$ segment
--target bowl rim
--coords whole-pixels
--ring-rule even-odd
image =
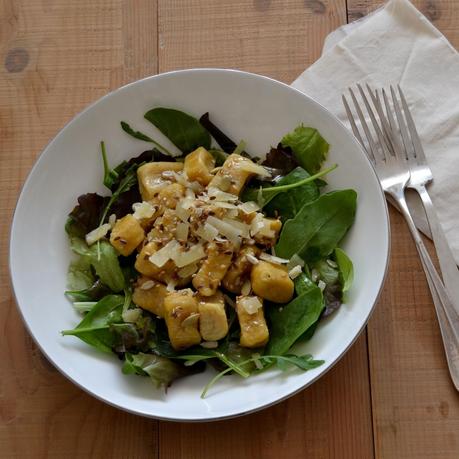
[[[342,122],[338,117],[325,107],[307,94],[283,82],[267,76],[236,69],[226,68],[199,67],[193,68],[176,70],[155,74],[130,82],[111,91],[94,101],[73,117],[48,141],[39,154],[23,183],[13,211],[10,228],[8,252],[8,267],[13,298],[27,331],[37,346],[51,364],[65,377],[78,387],[93,397],[115,408],[143,417],[165,421],[198,423],[231,419],[260,411],[275,405],[299,393],[322,377],[337,364],[357,340],[367,325],[381,296],[387,278],[391,251],[391,231],[388,207],[384,192],[381,186],[374,167],[363,148],[354,135]],[[114,96],[126,88],[137,85],[152,79],[168,77],[178,74],[211,73],[209,72],[225,74],[231,73],[238,74],[251,78],[262,79],[276,85],[280,85],[302,97],[307,99],[320,110],[324,111],[348,132],[351,141],[370,167],[378,185],[378,191],[383,203],[387,235],[387,246],[385,256],[385,265],[381,283],[372,305],[360,328],[352,340],[326,368],[309,381],[287,394],[246,411],[241,411],[226,415],[195,418],[159,416],[154,414],[125,407],[105,397],[90,390],[60,367],[41,344],[35,335],[17,299],[16,289],[14,281],[12,262],[12,254],[14,242],[14,232],[17,210],[24,199],[31,179],[40,162],[44,160],[44,153],[55,140],[62,133],[76,120],[83,116],[100,102]]]

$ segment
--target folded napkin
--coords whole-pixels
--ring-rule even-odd
[[[459,55],[447,39],[407,0],[392,0],[383,7],[366,17],[332,32],[326,39],[322,56],[293,82],[292,86],[311,96],[331,111],[344,123],[349,126],[340,96],[357,83],[367,83],[376,88],[399,84],[403,90],[417,127],[434,179],[428,190],[458,265],[459,263]],[[419,198],[410,192],[408,201],[418,226],[425,234],[430,234]]]

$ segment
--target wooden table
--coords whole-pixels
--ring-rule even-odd
[[[183,424],[150,420],[124,413],[97,401],[70,383],[45,360],[25,330],[11,294],[7,264],[9,227],[18,192],[33,163],[47,142],[79,111],[109,91],[135,79],[174,69],[194,67],[231,67],[268,75],[288,83],[319,57],[324,37],[339,25],[364,15],[380,3],[370,0],[0,0],[0,232],[1,236],[0,307],[0,457],[63,457],[256,458],[459,458],[459,398],[449,379],[433,307],[416,252],[402,218],[391,211],[393,239],[391,266],[384,292],[366,330],[340,362],[318,382],[292,398],[270,409],[234,420],[203,424]],[[449,0],[418,0],[416,4],[454,44],[459,48],[459,3]]]

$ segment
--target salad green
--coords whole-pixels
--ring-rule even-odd
[[[283,137],[277,146],[271,148],[262,162],[249,154],[245,142],[236,143],[212,122],[207,112],[199,119],[176,109],[155,107],[144,115],[178,150],[173,152],[149,135],[136,130],[125,121],[121,122],[122,131],[136,139],[154,144],[153,148],[110,169],[105,142],[100,145],[104,169],[103,182],[108,191],[106,197],[92,192],[79,196],[77,204],[69,214],[65,228],[74,257],[69,266],[66,294],[82,317],[74,329],[62,331],[63,335],[76,337],[100,351],[115,353],[123,362],[122,373],[149,377],[157,387],[168,387],[176,379],[203,371],[207,363],[219,372],[204,389],[202,396],[225,374],[234,373],[246,378],[275,365],[284,372],[293,368],[307,371],[324,363],[307,355],[295,355],[291,349],[297,343],[311,338],[322,318],[334,312],[344,301],[353,281],[353,263],[339,245],[355,219],[357,195],[354,190],[322,191],[326,183],[321,179],[338,166],[323,167],[330,146],[316,129],[300,125]],[[280,303],[270,297],[262,280],[253,278],[253,273],[263,265],[272,277],[266,284],[286,291],[290,301]],[[145,180],[145,171],[155,167],[164,164],[162,172]],[[177,329],[178,316],[199,301],[199,309],[184,314]],[[208,220],[200,226],[193,222],[203,214]],[[205,311],[212,328],[204,331]],[[210,267],[212,256],[219,257],[219,265]],[[166,187],[169,191],[164,201],[157,201]],[[175,236],[164,236],[172,223]],[[216,313],[224,316],[224,323],[217,321]],[[122,236],[121,225],[130,229]],[[192,182],[191,176],[197,168],[199,172]],[[180,171],[188,164],[187,175]],[[264,327],[252,332],[261,322]],[[207,278],[201,272],[208,269]]]

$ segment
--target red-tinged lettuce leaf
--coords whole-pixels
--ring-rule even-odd
[[[83,238],[88,233],[99,226],[101,216],[106,204],[107,199],[95,193],[88,193],[78,197],[78,204],[71,212],[65,226],[66,232],[71,236]]]
[[[276,169],[278,169],[281,173],[281,175],[286,175],[296,168],[299,164],[293,154],[292,149],[288,146],[283,146],[280,142],[276,148],[272,147],[266,156],[266,158],[261,165]]]

